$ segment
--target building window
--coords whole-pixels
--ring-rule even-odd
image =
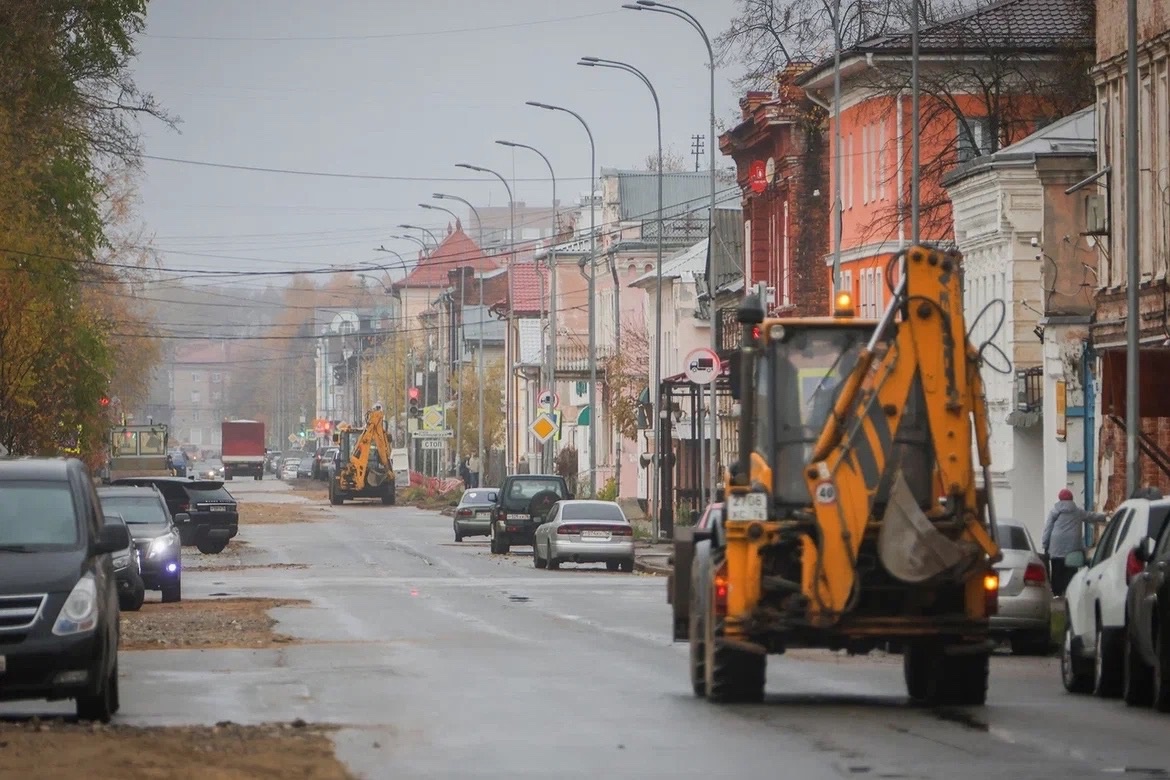
[[[219,391],[212,391],[210,395],[211,402],[219,403],[222,399],[222,393]]]
[[[221,383],[222,379],[222,374],[217,372],[211,374],[211,382],[216,384]]]
[[[192,390],[190,395],[191,403],[194,404],[200,404],[200,392],[197,390]]]
[[[957,141],[958,161],[961,163],[969,161],[979,156],[990,154],[992,149],[991,119],[987,117],[966,117],[961,120],[957,120]]]
[[[197,382],[201,381],[201,377],[199,373],[195,372],[192,372],[191,377],[191,382]]]
[[[196,409],[191,411],[191,418],[190,418],[192,422],[199,422],[199,411],[200,410]]]

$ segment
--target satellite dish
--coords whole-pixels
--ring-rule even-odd
[[[356,332],[359,328],[359,323],[357,315],[351,311],[342,311],[335,314],[330,327],[333,332],[339,334]]]

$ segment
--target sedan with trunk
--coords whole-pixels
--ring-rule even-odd
[[[632,572],[634,568],[634,544],[632,527],[617,502],[590,500],[565,500],[555,504],[546,521],[537,528],[533,547],[534,567],[539,568],[558,569],[562,563],[591,563],[604,562],[609,570]]]
[[[999,579],[998,610],[990,619],[991,635],[1009,639],[1013,654],[1047,655],[1052,646],[1051,633],[1051,614],[1053,594],[1046,568],[1027,529],[1021,524],[1009,519],[999,518],[996,523],[997,543],[1003,554],[1003,560],[995,566]]]
[[[498,493],[494,489],[474,488],[465,491],[456,508],[453,523],[455,541],[460,542],[467,536],[490,536],[491,517],[498,498]]]

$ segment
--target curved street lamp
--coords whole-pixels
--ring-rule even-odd
[[[412,229],[422,231],[428,235],[434,243],[437,248],[440,242],[439,242],[434,232],[426,228],[420,226],[407,224],[401,224],[396,227],[403,229]]]
[[[470,201],[460,197],[443,193],[433,193],[432,198],[441,200],[445,199],[457,201],[467,206],[474,215],[476,219],[480,248],[483,249],[483,226],[481,218],[477,209]]]
[[[639,69],[624,62],[593,57],[582,57],[578,64],[583,66],[607,68],[625,71],[637,77],[649,90],[655,107],[657,130],[657,220],[658,224],[655,319],[655,352],[652,384],[653,388],[654,407],[656,411],[661,408],[662,358],[663,329],[662,325],[663,271],[663,248],[665,228],[663,214],[663,154],[661,109],[657,92],[648,77]],[[656,434],[654,438],[654,465],[652,507],[653,530],[656,540],[660,535],[661,488],[662,426],[656,424]]]
[[[596,148],[592,132],[588,124],[580,114],[567,108],[536,101],[526,101],[526,105],[548,110],[566,113],[574,117],[584,128],[588,137],[591,152],[590,177],[591,187],[590,196],[590,250],[588,287],[589,305],[588,309],[589,333],[590,379],[588,394],[588,402],[590,411],[589,450],[589,475],[590,497],[596,497],[597,418],[596,394],[597,380],[596,353],[596,233],[597,226],[595,210],[596,198]]]
[[[716,62],[709,35],[695,16],[686,10],[654,0],[638,0],[634,3],[623,4],[622,9],[658,12],[677,17],[688,23],[700,34],[708,52],[710,77],[709,90],[710,173],[709,236],[707,279],[710,302],[711,328],[711,349],[718,354],[715,299],[715,281],[713,273],[714,245],[713,231],[716,202],[715,71]],[[700,440],[700,507],[710,500],[702,495],[704,490],[714,491],[716,475],[716,458],[714,442],[717,409],[715,388],[717,383],[711,382],[710,409],[709,407],[710,439],[706,437],[707,425],[702,425]],[[702,458],[704,447],[708,450],[705,466]]]

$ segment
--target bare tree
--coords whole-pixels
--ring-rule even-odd
[[[682,153],[672,146],[663,148],[662,166],[663,172],[682,172],[687,170],[686,161]],[[643,166],[646,171],[657,172],[658,168],[658,154],[656,149],[646,155]]]

